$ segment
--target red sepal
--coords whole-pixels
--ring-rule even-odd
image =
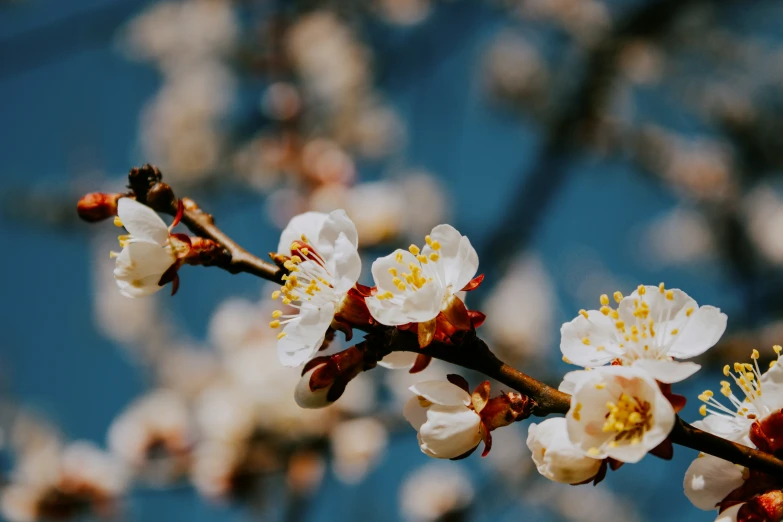
[[[456,374],[447,374],[446,379],[451,383],[457,386],[462,389],[466,392],[470,394],[469,385],[466,379],[460,375]]]
[[[476,387],[471,395],[471,399],[474,410],[481,415],[482,410],[486,407],[490,400],[491,386],[490,382],[487,380],[481,383]],[[487,428],[486,424],[483,425]]]
[[[670,438],[666,438],[663,442],[648,452],[655,456],[664,460],[671,460],[673,457],[674,451],[672,442]]]
[[[779,458],[783,455],[783,410],[779,410],[769,415],[760,421],[755,421],[751,426],[749,436],[752,442],[761,450],[772,454]]]
[[[177,212],[173,221],[169,228],[169,230],[173,229],[177,224],[179,224],[183,216],[184,212],[184,205],[181,199],[178,199],[178,205]]]
[[[671,389],[671,384],[659,383],[658,384],[663,394],[671,404],[673,408],[675,413],[679,413],[683,409],[686,404],[687,400],[684,396],[677,394],[673,393]]]
[[[486,457],[489,453],[492,447],[492,436],[490,431],[487,427],[482,420],[481,427],[482,435],[482,439],[484,443],[484,449],[481,456]]]
[[[320,356],[312,359],[305,364],[301,373],[303,375],[312,369],[320,364],[324,364],[330,360],[330,356]]]
[[[179,287],[179,282],[178,273],[179,265],[178,263],[174,263],[164,272],[158,282],[158,286],[163,286],[171,282],[172,284],[172,296],[176,293]]]
[[[182,233],[173,233],[175,234],[171,234],[170,233],[171,237],[175,238],[185,244],[189,246],[188,247],[192,248],[192,241],[190,237],[186,234]]]
[[[483,282],[484,278],[484,274],[480,274],[471,280],[462,290],[463,291],[471,291],[479,287],[482,282]]]
[[[468,315],[469,315],[472,328],[475,329],[479,328],[486,320],[486,315],[480,311],[474,310],[468,310]]]
[[[449,322],[458,330],[470,330],[472,327],[468,311],[463,301],[454,295],[452,295],[449,299],[445,307],[442,308],[441,312]]]
[[[353,336],[353,331],[350,325],[344,322],[338,320],[336,316],[332,321],[331,326],[332,328],[341,332],[344,334],[346,341],[351,341]]]
[[[426,369],[432,360],[431,356],[423,354],[418,354],[414,364],[408,372],[412,374],[418,373]]]
[[[178,274],[175,274],[173,279],[172,281],[172,285],[171,296],[174,296],[178,291],[180,284],[180,279]]]

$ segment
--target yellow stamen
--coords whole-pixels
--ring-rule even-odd
[[[420,248],[413,244],[409,246],[408,250],[414,255],[418,255],[420,252]]]
[[[616,291],[615,293],[614,291],[613,297],[616,302],[619,303],[622,301],[623,297],[622,293],[618,291]]]
[[[269,323],[269,326],[274,329],[280,327],[280,323],[281,324],[279,320],[274,320]]]

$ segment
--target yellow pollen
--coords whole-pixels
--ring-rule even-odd
[[[671,331],[671,335],[677,335],[679,331],[679,330],[675,328]]]
[[[281,291],[277,290],[277,291],[272,292],[271,297],[273,300],[277,300],[280,296],[281,295]]]
[[[277,336],[278,341],[287,335],[286,332],[280,332]]]
[[[109,253],[110,258],[113,259],[119,256],[121,254],[111,251]]]
[[[570,364],[571,364],[571,361],[565,356],[563,356],[562,359],[565,363]]]
[[[606,405],[608,412],[602,431],[607,433],[612,432],[616,433],[614,441],[630,440],[631,444],[638,443],[643,435],[652,425],[651,407],[649,403],[623,393],[618,399],[616,404],[608,401]]]
[[[602,306],[607,306],[609,303],[609,298],[607,294],[602,294],[600,297],[600,302]]]
[[[397,269],[393,267],[392,267],[388,269],[388,271],[393,277],[397,277],[398,275]]]
[[[439,255],[435,253],[431,253],[429,257],[430,260],[434,262],[437,262],[439,259]]]
[[[574,408],[573,415],[572,414],[573,418],[577,421],[581,421],[581,415],[582,403],[577,403]]]
[[[703,402],[707,402],[712,398],[714,394],[711,390],[705,390],[705,391],[697,397]]]
[[[774,360],[769,363],[769,369],[773,368],[777,363],[777,360]]]
[[[433,250],[438,251],[441,249],[441,246],[439,242],[435,240],[430,244],[430,245]]]
[[[310,252],[309,249],[310,248],[304,247],[301,248],[301,252],[304,256],[308,256]]]
[[[617,319],[619,318],[619,312],[616,310],[612,310],[610,313],[610,317],[611,317],[616,320]]]
[[[665,286],[663,282],[661,282],[658,287],[661,294],[662,292],[662,295],[665,291]]]
[[[606,385],[605,383],[597,383],[595,386],[596,389],[600,390],[605,389]]]
[[[303,242],[308,242],[306,235],[303,233],[300,237]]]
[[[753,349],[751,356],[751,359],[756,360],[758,359],[760,355],[758,351],[759,350]]]
[[[723,371],[724,376],[726,376],[728,377],[730,373],[730,367],[728,364],[724,366]]]
[[[295,255],[291,257],[291,261],[296,264],[300,264],[302,261],[302,259],[297,255]]]
[[[408,250],[414,255],[418,255],[420,252],[420,248],[413,244],[409,246]]]
[[[592,447],[586,452],[591,456],[595,456],[599,455],[600,451],[596,447]]]
[[[625,328],[625,324],[623,321],[619,320],[617,321],[616,321],[615,325],[617,329],[622,330]]]
[[[582,309],[579,312],[579,314],[583,316],[585,319],[589,318],[588,313],[586,310]]]
[[[694,310],[694,308],[692,307],[688,307],[690,308],[686,309],[686,316],[689,317],[690,317]]]
[[[398,251],[395,256],[395,258],[396,262],[402,264],[403,262],[403,255],[401,251]]]
[[[622,293],[618,291],[615,291],[613,295],[614,300],[618,303],[619,303],[622,301],[623,297]]]
[[[432,246],[432,240],[430,235],[426,235],[425,237],[425,241],[427,245]]]
[[[590,340],[586,337],[582,339],[582,343],[585,345],[590,345]]]
[[[124,226],[119,216],[115,216],[113,221],[114,225],[118,227],[122,227]]]
[[[600,309],[600,311],[603,315],[608,316],[612,309],[607,306],[602,306]]]
[[[673,300],[674,298],[674,294],[672,290],[668,290],[665,292],[665,296],[667,300]]]
[[[274,320],[269,323],[269,326],[274,329],[280,327],[280,323],[281,324],[279,320]]]
[[[417,257],[418,261],[422,264],[426,264],[428,263],[428,259],[425,255],[419,254]]]
[[[641,295],[645,295],[646,291],[646,287],[643,285],[639,285],[637,288],[638,294]]]
[[[780,345],[775,345],[774,344],[773,349],[775,352],[775,353],[779,355],[783,349]]]
[[[699,409],[699,413],[703,416],[706,416],[707,414],[706,404],[702,405],[701,405]]]
[[[274,310],[271,315],[273,319],[277,319],[278,318],[282,315],[282,311],[278,310]]]

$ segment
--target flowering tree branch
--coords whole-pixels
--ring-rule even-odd
[[[540,417],[567,413],[571,406],[571,396],[533,378],[503,362],[495,356],[484,341],[477,336],[473,328],[453,336],[450,343],[435,339],[422,348],[421,335],[409,330],[386,326],[371,321],[356,327],[367,332],[366,341],[353,348],[348,356],[357,370],[369,369],[391,352],[410,352],[452,363],[488,376],[526,396],[532,402],[525,412]],[[113,208],[115,215],[119,196],[133,196],[140,202],[159,212],[174,215],[197,236],[208,242],[210,254],[200,264],[219,267],[233,274],[245,272],[269,281],[281,283],[288,272],[276,254],[271,254],[276,264],[265,262],[246,251],[215,225],[212,216],[201,210],[196,203],[188,199],[178,200],[169,186],[161,181],[161,175],[157,168],[146,165],[130,171],[129,178],[130,194],[88,195],[80,202],[79,211],[83,218],[93,221],[110,216]],[[696,428],[677,417],[669,441],[752,469],[776,476],[783,476],[783,461],[766,452],[751,448],[719,437]],[[312,372],[321,362],[316,358],[304,370]],[[109,210],[101,210],[104,203]]]

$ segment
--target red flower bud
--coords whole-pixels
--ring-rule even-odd
[[[98,222],[117,215],[117,202],[124,194],[116,193],[96,193],[88,193],[80,199],[77,205],[77,211],[80,218],[88,222]]]

